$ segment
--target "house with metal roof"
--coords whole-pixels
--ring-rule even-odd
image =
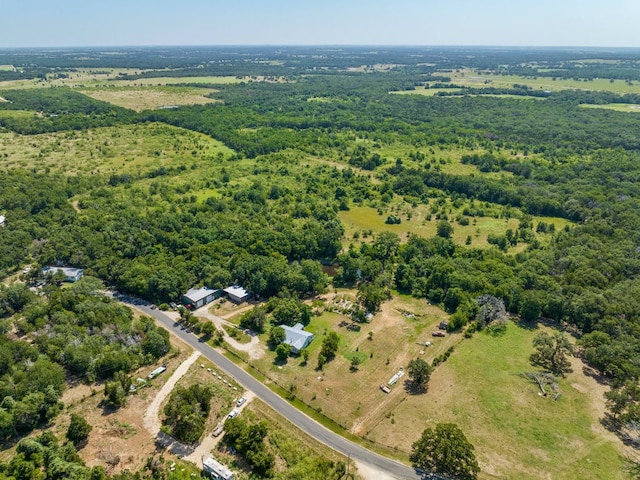
[[[251,294],[242,287],[237,285],[233,285],[224,289],[224,293],[226,293],[229,299],[233,302],[239,304],[244,302],[248,300]]]
[[[295,354],[299,354],[299,352],[310,344],[314,337],[312,333],[303,330],[303,324],[297,323],[292,327],[285,325],[281,325],[285,332],[286,336],[285,340],[282,342],[291,345],[291,352]]]
[[[189,308],[196,309],[205,305],[222,296],[222,291],[219,289],[213,289],[206,287],[196,289],[192,288],[182,296],[182,303]]]

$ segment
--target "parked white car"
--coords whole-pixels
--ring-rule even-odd
[[[244,397],[241,397],[237,402],[236,407],[240,407],[248,400]]]
[[[228,414],[228,418],[230,419],[235,418],[238,414],[239,412],[237,408],[235,408]]]

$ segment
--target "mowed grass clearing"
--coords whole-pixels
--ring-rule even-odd
[[[86,89],[80,90],[87,96],[119,106],[140,112],[140,111],[174,106],[204,104],[208,104],[218,102],[214,99],[205,96],[215,92],[215,90],[191,87],[173,86],[165,86],[163,87],[119,87]]]
[[[480,478],[541,479],[618,479],[629,478],[624,474],[621,443],[600,425],[604,390],[594,379],[583,374],[581,361],[574,359],[574,372],[558,382],[563,395],[556,401],[540,395],[538,387],[520,376],[522,372],[536,370],[528,363],[537,329],[526,329],[510,322],[505,334],[499,337],[477,332],[472,339],[462,341],[448,360],[436,369],[431,378],[427,393],[422,395],[405,395],[388,417],[371,426],[370,438],[381,443],[397,445],[401,450],[408,450],[424,429],[444,421],[458,424],[475,448],[482,470]]]

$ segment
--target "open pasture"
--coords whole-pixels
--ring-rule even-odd
[[[557,479],[627,479],[622,471],[621,442],[600,425],[603,409],[602,386],[583,372],[583,363],[573,358],[574,371],[558,382],[562,395],[557,401],[540,395],[537,385],[521,377],[520,373],[535,370],[529,363],[529,356],[533,351],[532,342],[537,332],[537,328],[524,328],[510,322],[504,335],[494,336],[481,332],[460,343],[449,359],[434,371],[426,395],[405,395],[388,417],[377,418],[379,423],[368,424],[371,438],[382,443],[398,445],[400,449],[407,450],[424,429],[439,422],[453,422],[458,424],[474,447],[482,470],[480,478]]]
[[[188,87],[174,86],[154,87],[107,87],[86,89],[80,90],[86,95],[98,100],[105,101],[121,107],[128,108],[139,112],[145,110],[164,108],[175,106],[216,103],[215,99],[205,97],[216,90]]]
[[[232,151],[217,141],[205,135],[162,124],[141,124],[127,127],[108,127],[78,132],[65,132],[27,136],[23,136],[11,133],[0,133],[0,167],[62,173],[69,175],[97,173],[110,174],[130,174],[141,175],[152,170],[164,167],[190,167],[205,157],[229,156]],[[29,112],[2,112],[15,115],[25,114]]]
[[[601,91],[607,91],[620,94],[633,93],[640,93],[640,83],[621,80],[598,79],[592,80],[555,79],[548,77],[525,77],[514,75],[502,75],[483,73],[472,70],[459,70],[461,71],[436,73],[438,75],[451,78],[451,83],[474,88],[512,88],[514,84],[525,85],[537,90],[557,91],[571,89]]]
[[[347,211],[339,211],[339,216],[345,227],[345,245],[357,241],[367,241],[372,237],[364,236],[368,233],[375,234],[385,231],[390,231],[397,234],[404,241],[412,234],[428,238],[436,235],[438,221],[432,211],[432,207],[421,205],[414,207],[406,203],[401,203],[389,207],[381,211],[372,207],[362,206],[356,206]],[[471,237],[470,247],[489,247],[487,240],[488,235],[504,235],[507,229],[516,230],[519,225],[519,221],[513,214],[507,218],[504,214],[501,206],[488,204],[486,216],[478,217],[469,217],[469,225],[462,225],[454,220],[464,207],[454,207],[450,200],[446,200],[440,208],[446,211],[453,227],[452,239],[459,245],[467,244],[468,237]],[[564,219],[547,217],[533,217],[534,232],[538,222],[553,223],[556,231],[571,223]],[[392,214],[401,219],[402,223],[398,224],[385,224],[386,219]],[[527,246],[521,243],[516,246],[509,248],[509,252],[516,253]],[[550,235],[537,233],[537,238],[543,242],[550,240]]]
[[[620,112],[635,113],[640,112],[640,105],[634,104],[619,104],[614,104],[597,105],[587,104],[583,104],[579,106],[586,108],[594,108],[611,110]]]

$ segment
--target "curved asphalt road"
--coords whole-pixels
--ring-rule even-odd
[[[299,428],[318,440],[337,451],[398,479],[420,479],[425,477],[421,476],[413,469],[405,465],[370,451],[352,442],[329,430],[294,407],[249,374],[219,353],[207,344],[199,341],[197,337],[176,326],[174,321],[157,309],[152,309],[143,301],[129,297],[119,297],[120,300],[131,304],[154,318],[163,326],[214,363],[246,388],[252,391],[262,400],[288,419]],[[434,475],[429,478],[439,478]]]

